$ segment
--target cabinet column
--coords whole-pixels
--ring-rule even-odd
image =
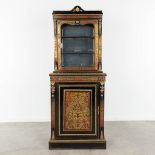
[[[51,109],[52,114],[51,115],[52,117],[51,124],[52,122],[51,127],[51,139],[55,139],[54,131],[55,129],[55,82],[52,81],[51,84],[51,105],[52,111]]]
[[[100,83],[100,139],[104,139],[104,83],[102,80]]]

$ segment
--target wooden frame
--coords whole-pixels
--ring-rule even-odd
[[[61,47],[62,47],[61,44],[61,28],[63,24],[75,25],[75,24],[77,20],[59,20],[57,22],[57,39],[56,37],[57,43],[57,66],[58,70],[62,71],[66,71],[67,69],[67,71],[88,70],[98,70],[98,55],[99,57],[98,52],[99,54],[98,49],[98,42],[99,44],[98,37],[99,39],[98,34],[98,20],[78,20],[79,21],[81,25],[89,24],[93,24],[94,25],[94,29],[95,33],[94,32],[95,42],[95,66],[91,67],[64,67],[62,66],[62,62]]]

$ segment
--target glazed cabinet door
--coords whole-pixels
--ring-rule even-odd
[[[58,70],[97,70],[98,68],[98,55],[99,51],[98,46],[99,42],[98,31],[98,20],[83,20],[79,19],[81,20],[58,20],[57,23],[57,40],[56,38],[57,44],[57,54],[58,52],[57,58],[58,66]]]
[[[57,94],[56,99],[56,116],[55,114],[56,123],[55,138],[58,139],[88,139],[93,139],[99,137],[99,133],[98,122],[99,124],[98,110],[99,106],[98,101],[98,85],[97,83],[89,84],[84,83],[80,84],[76,84],[76,83],[73,84],[69,83],[69,84],[65,83],[62,84],[58,83],[60,84],[56,84],[56,90]]]

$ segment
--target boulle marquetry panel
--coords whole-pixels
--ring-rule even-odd
[[[63,129],[67,131],[72,131],[91,130],[91,108],[90,104],[91,100],[91,90],[84,90],[80,91],[76,89],[71,89],[73,90],[65,90],[64,92],[63,107],[64,107],[63,111],[63,115],[64,119],[63,120]]]
[[[54,72],[50,74],[51,88],[51,137],[49,143],[49,149],[60,148],[106,148],[106,141],[104,135],[104,92],[105,80],[106,74],[102,72],[102,11],[87,11],[83,10],[80,6],[76,6],[70,11],[53,11],[55,45],[54,54]]]

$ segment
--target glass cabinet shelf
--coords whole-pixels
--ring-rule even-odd
[[[94,36],[63,36],[60,38],[64,39],[62,38],[87,38],[94,39]]]
[[[62,54],[96,54],[93,52],[89,53],[91,52],[65,52]]]
[[[64,58],[62,64],[62,66],[70,67],[85,66],[94,66],[93,60],[94,62],[92,55],[95,55],[93,54],[81,54],[83,55],[79,54],[64,54],[63,56]]]

